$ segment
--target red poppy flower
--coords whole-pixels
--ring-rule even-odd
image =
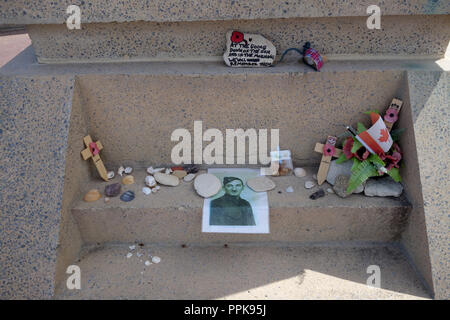
[[[326,156],[333,156],[335,153],[335,147],[331,145],[327,144],[325,144],[323,148],[323,155]]]
[[[396,109],[391,108],[387,109],[385,114],[384,119],[386,122],[393,123],[397,121],[398,119],[398,110]]]
[[[238,31],[233,31],[231,37],[231,41],[235,43],[239,43],[243,41],[244,39],[244,34]]]
[[[347,159],[351,159],[354,155],[351,151],[352,147],[353,149],[353,144],[354,142],[352,137],[348,137],[345,142],[343,149],[343,152],[346,158]]]
[[[363,161],[367,159],[369,157],[370,153],[365,147],[362,147],[358,149],[354,155],[358,160]]]
[[[395,151],[391,154],[393,155],[386,155],[386,157],[385,162],[387,163],[386,168],[388,171],[395,167],[398,168],[399,168],[398,162],[402,159],[402,155],[399,152]]]

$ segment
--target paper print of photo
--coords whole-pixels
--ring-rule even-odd
[[[260,176],[260,169],[254,169],[232,168],[226,169],[212,168],[207,171],[218,177],[222,184],[222,190],[216,195],[210,198],[205,199],[203,210],[202,232],[235,233],[269,233],[269,217],[268,198],[266,192],[255,192],[247,186],[246,181],[251,178]]]

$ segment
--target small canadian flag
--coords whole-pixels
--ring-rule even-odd
[[[393,143],[393,139],[390,135],[389,131],[381,117],[381,116],[375,113],[371,113],[370,115],[372,123],[372,126],[367,130],[361,133],[357,136],[359,141],[372,153],[379,155],[389,151]]]

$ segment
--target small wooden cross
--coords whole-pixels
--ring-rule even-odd
[[[394,98],[393,99],[388,109],[393,109],[397,111],[397,113],[399,113],[403,103],[401,100]],[[391,122],[385,121],[384,122],[390,132],[395,122]]]
[[[328,172],[331,160],[334,157],[338,157],[342,154],[342,150],[334,147],[337,141],[337,138],[333,136],[329,136],[328,135],[326,144],[316,143],[314,151],[323,154],[318,172],[317,173],[317,180],[319,185],[323,184],[323,183],[326,179]],[[331,155],[325,155],[324,152],[324,147],[326,147],[327,146],[332,146],[334,149],[334,153]],[[332,147],[328,152],[332,151]]]
[[[103,180],[108,181],[107,172],[105,167],[99,155],[99,151],[103,149],[103,147],[100,141],[94,142],[93,142],[91,137],[88,134],[87,136],[83,138],[84,144],[85,142],[86,148],[81,153],[83,159],[86,160],[90,158],[92,158],[97,169],[100,175],[103,179]]]

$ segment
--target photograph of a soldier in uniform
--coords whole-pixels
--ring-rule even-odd
[[[268,212],[268,200],[266,192],[255,192],[246,185],[246,181],[251,178],[258,176],[260,171],[253,169],[234,168],[226,169],[211,168],[208,172],[217,176],[222,182],[222,190],[216,195],[210,198],[205,199],[203,211],[203,219],[202,232],[209,232],[249,233],[269,233]]]

